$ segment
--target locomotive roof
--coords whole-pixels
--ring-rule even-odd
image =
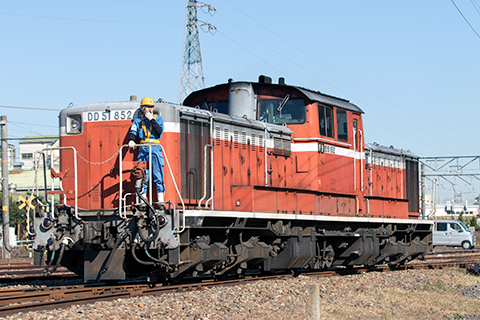
[[[414,158],[418,158],[418,156],[409,150],[397,149],[392,146],[389,147],[380,145],[377,143],[366,143],[365,146],[366,149],[370,149],[384,152],[385,153],[389,153],[393,155],[406,156]]]
[[[312,101],[320,102],[338,106],[343,108],[349,110],[360,113],[364,113],[362,109],[347,100],[340,98],[324,94],[323,93],[314,91],[300,87],[295,87]]]
[[[296,86],[292,86],[283,84],[277,84],[258,82],[247,82],[241,81],[235,83],[244,83],[252,85],[254,88],[270,86],[270,87],[287,88],[285,87],[293,88],[297,90],[312,102],[318,102],[338,106],[345,109],[360,113],[364,113],[362,109],[347,100],[329,95],[316,91]],[[224,83],[218,85],[200,90],[193,92],[188,96],[185,99],[183,103],[184,105],[188,105],[197,97],[213,89],[223,89],[228,90],[230,83]]]

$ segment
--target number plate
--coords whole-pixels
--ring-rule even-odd
[[[111,110],[109,111],[96,111],[88,112],[84,113],[83,121],[86,122],[107,121],[124,120],[132,120],[135,112],[135,110]]]

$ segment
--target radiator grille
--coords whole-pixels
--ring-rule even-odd
[[[233,136],[234,144],[234,148],[238,149],[239,145],[239,132],[238,130],[234,130],[234,138]]]

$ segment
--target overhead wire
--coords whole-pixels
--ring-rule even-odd
[[[359,99],[356,99],[364,105],[368,105],[371,108],[379,112],[381,112],[388,117],[400,122],[405,125],[418,130],[426,134],[430,135],[434,137],[441,138],[445,141],[468,147],[471,147],[471,145],[460,143],[458,141],[449,139],[444,137],[441,137],[421,128],[412,125],[406,121],[399,119],[388,114],[384,113],[380,110]],[[278,71],[283,73],[290,78],[300,83],[301,82],[285,73],[277,67],[273,65],[251,50],[247,49],[236,41],[224,34],[220,31],[218,31],[221,35],[225,37],[232,42],[256,57],[263,62]],[[390,127],[385,127],[381,125],[370,120],[373,123],[385,129],[398,135],[426,146],[431,147],[432,145],[410,137],[404,135],[404,134],[393,131]],[[433,147],[434,148],[440,151],[447,152],[449,151]],[[298,66],[303,69],[304,68],[296,64]],[[305,70],[309,73],[311,71]],[[339,89],[340,90],[343,92],[343,90]]]
[[[457,10],[463,18],[465,21],[473,31],[476,35],[479,39],[480,37],[480,35],[470,23],[459,8],[454,1],[455,0],[451,0],[451,1]]]
[[[154,5],[158,5],[175,6],[179,6],[184,7],[184,4],[174,3],[176,4],[170,3],[161,3],[142,1],[124,0],[105,0],[108,1],[113,2],[128,3],[143,4]]]
[[[265,41],[261,41],[255,36],[220,13],[218,13],[228,21],[247,34],[282,57],[314,77],[353,98],[364,106],[368,106],[374,110],[387,116],[403,124],[420,131],[433,137],[440,138],[445,141],[446,141],[471,148],[471,145],[463,144],[456,140],[451,140],[443,136],[439,136],[426,130],[410,124],[410,123],[384,112],[384,111],[374,107],[370,104],[355,97],[353,95],[321,78],[315,73],[310,70],[305,68],[268,45]],[[444,124],[434,121],[430,118],[420,115],[389,100],[363,86],[343,75],[331,68],[300,48],[299,46],[295,46],[272,30],[255,19],[228,0],[224,0],[236,9],[274,35],[278,38],[313,60],[331,71],[362,89],[391,104],[406,111],[424,119],[432,123],[455,131],[467,135],[472,136],[471,132],[465,132]],[[411,138],[409,139],[432,148],[431,144],[426,144]],[[390,128],[384,128],[398,135],[405,137],[404,135],[394,131]],[[229,39],[232,41],[238,45],[238,42]],[[241,46],[245,50],[252,52]],[[253,54],[257,57],[260,57],[256,54]],[[265,62],[265,60],[260,58],[261,60]],[[268,65],[272,66],[269,62]]]
[[[404,120],[391,115],[383,111],[360,99],[353,96],[344,90],[332,84],[318,76],[319,75],[297,63],[278,51],[259,39],[254,35],[243,28],[220,13],[221,16],[241,30],[251,37],[283,58],[289,61],[299,68],[308,73],[314,77],[353,98],[364,106],[368,106],[372,109],[411,128],[415,129],[423,133],[436,138],[440,138],[445,141],[471,148],[471,145],[463,144],[457,140],[453,140],[435,134],[422,128],[415,126]],[[360,85],[330,68],[296,46],[295,46],[253,18],[236,6],[232,4],[232,6],[236,8],[247,16],[286,43],[297,49],[297,50],[311,58],[334,72],[352,83],[382,99],[408,112],[414,113],[390,101]],[[228,39],[253,55],[271,67],[283,73],[278,67],[274,66],[270,63],[251,50],[248,49],[226,35],[223,35]],[[423,145],[431,147],[431,144],[428,144],[413,138],[408,139]],[[406,136],[398,132],[392,130],[391,127],[387,128],[383,127],[389,131],[405,138]],[[451,127],[432,121],[428,118],[421,116],[423,118],[429,120],[435,124],[451,128]],[[291,78],[301,84],[301,82],[292,77]],[[467,134],[471,136],[471,133],[462,132],[463,134]],[[230,1],[226,0],[226,2],[231,3]],[[286,76],[290,77],[287,73]]]
[[[19,125],[14,123],[15,122],[8,121],[9,124],[12,124],[22,129],[26,130],[31,133],[33,133],[37,135],[42,136],[43,134],[30,130]]]
[[[61,109],[43,108],[30,107],[14,106],[10,106],[0,105],[0,108],[8,108],[19,109],[30,110],[47,111],[58,111],[56,112],[63,110]]]
[[[440,148],[428,143],[414,139],[402,133],[399,133],[395,132],[397,135],[409,140],[430,148],[435,149],[439,151],[449,153],[449,150],[447,150]],[[371,118],[364,118],[363,121],[367,123],[371,123],[385,130],[390,131],[391,131],[391,128],[383,125],[370,119]]]
[[[274,35],[307,56],[331,71],[364,90],[382,99],[391,104],[410,112],[412,111],[407,109],[383,97],[343,75],[336,71],[301,49],[297,46],[295,46],[267,27],[227,0],[225,1]],[[346,95],[351,96],[349,93],[327,81],[321,78],[315,73],[292,60],[269,46],[249,32],[244,29],[233,21],[222,15],[225,19],[267,47],[274,51],[283,58],[294,64],[301,69]],[[153,23],[117,21],[72,18],[39,16],[1,13],[0,14],[9,15],[31,17],[49,19],[72,20],[77,21],[115,23],[149,24],[166,24],[164,23]],[[247,49],[226,35],[223,35],[228,39],[276,70],[285,74],[284,72],[256,54],[252,51]],[[145,2],[145,1],[110,0],[109,0],[114,2],[137,3],[163,5],[173,5],[173,4]],[[384,114],[395,120],[402,122],[407,125],[416,128],[408,123],[385,113],[381,110],[377,109],[366,103],[362,102],[364,105],[368,105],[375,110]],[[0,106],[6,108],[33,109],[51,111],[58,111],[61,109],[30,108],[26,107]],[[450,128],[450,127],[433,121],[429,118],[418,115],[423,118],[438,125],[441,125]],[[294,80],[299,83],[302,83],[290,75],[286,74],[289,78]],[[457,8],[459,10],[455,3],[451,0]],[[431,133],[425,131],[426,133],[431,134]]]
[[[389,103],[406,111],[424,119],[432,123],[451,129],[451,127],[438,122],[433,121],[431,118],[416,113],[384,97],[373,91],[372,91],[353,80],[338,72],[332,68],[328,66],[307,52],[303,50],[298,46],[293,45],[288,41],[266,26],[261,23],[233,4],[229,0],[225,0],[230,4],[249,18],[254,21],[261,26],[281,40],[293,47],[295,49],[332,72],[348,81],[371,94]],[[330,85],[334,88],[348,95],[349,96],[353,97],[351,94],[318,77],[318,75],[307,70],[311,74],[322,81]],[[459,132],[464,134],[471,135],[471,132],[464,132],[460,130],[456,130]],[[373,109],[382,113],[388,115],[381,110],[376,109],[372,107]],[[400,120],[394,117],[390,117],[396,120]],[[273,50],[275,49],[269,48]],[[305,68],[302,69],[306,70]]]
[[[22,122],[12,121],[8,120],[8,123],[16,124],[20,124],[34,126],[47,127],[54,128],[58,128],[58,126],[51,126],[43,124],[24,123]]]
[[[300,83],[302,83],[300,81],[296,79],[292,76],[286,73],[285,72],[269,62],[253,51],[247,48],[242,45],[241,44],[222,32],[218,30],[217,33],[218,33],[225,37],[225,38],[254,56],[267,65],[276,70],[279,72],[281,72],[290,78]]]
[[[480,8],[480,7],[476,1],[474,0],[470,0],[475,9],[478,15],[479,14],[480,16],[480,12],[478,8]]]
[[[21,17],[36,18],[42,19],[61,20],[73,21],[88,22],[108,23],[123,24],[146,25],[184,25],[179,23],[161,23],[155,22],[133,21],[125,21],[103,20],[89,19],[79,18],[63,17],[47,16],[33,15],[19,14],[0,12],[0,15],[11,16]]]
[[[336,74],[366,91],[384,100],[389,103],[412,113],[413,112],[387,99],[368,89],[331,68],[297,46],[295,46],[273,31],[246,13],[228,0],[225,1],[239,11],[280,39],[305,55]],[[272,48],[234,22],[222,15],[228,21],[244,32],[272,50],[285,59],[289,61],[299,68],[310,74],[321,81],[331,86],[337,90],[344,93],[349,96],[353,96],[342,89],[323,79],[309,69],[302,66],[278,51]],[[139,24],[158,24],[165,25],[165,23],[139,22],[114,21],[87,19],[56,17],[18,14],[0,13],[0,15],[7,15],[49,19],[67,20],[91,22],[114,23]],[[301,82],[270,63],[254,52],[242,46],[239,42],[232,39],[227,35],[219,32],[228,39],[279,72],[281,72],[290,78],[299,83]],[[436,137],[438,136],[414,126],[409,123],[388,114],[383,111],[368,104],[354,97],[352,97],[365,105],[387,116],[408,126],[419,130]],[[58,111],[61,109],[32,108],[26,107],[0,106],[6,108],[26,109],[50,111]],[[150,2],[142,1],[116,0],[107,0],[107,1],[131,3],[152,4],[159,4]],[[433,121],[429,118],[417,115],[433,123],[452,129],[453,128]],[[470,26],[471,26],[459,9],[453,0],[451,0],[454,5]],[[456,131],[466,134],[468,134],[457,129]],[[161,3],[160,5],[171,5],[169,4]],[[458,144],[458,141],[450,141]],[[471,27],[477,35],[479,34]],[[444,140],[449,140],[442,137],[440,137]],[[174,26],[179,24],[170,24]],[[392,132],[391,128],[387,128]],[[467,133],[471,136],[473,134]]]

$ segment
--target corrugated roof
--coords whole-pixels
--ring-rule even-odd
[[[19,143],[42,142],[54,142],[59,139],[59,137],[54,135],[51,135],[47,136],[27,136],[22,139],[19,140]]]

